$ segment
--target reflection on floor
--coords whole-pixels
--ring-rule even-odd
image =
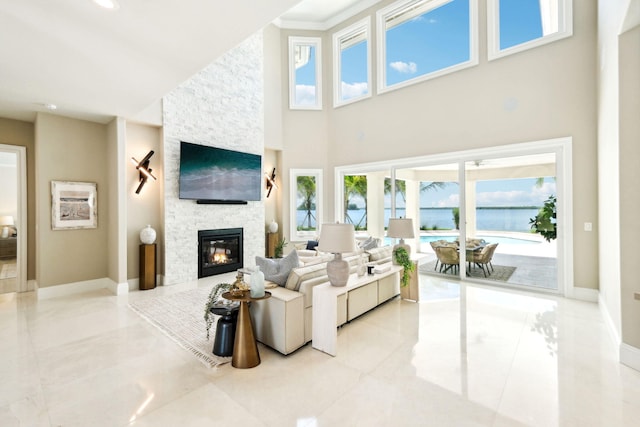
[[[0,259],[0,293],[8,293],[17,291],[17,283],[15,274],[16,262],[16,258],[12,258],[10,259]]]
[[[597,304],[538,294],[459,283],[423,275],[421,279],[421,303],[413,303],[396,298],[338,329],[338,356],[332,357],[307,346],[286,357],[260,345],[262,364],[246,371],[225,365],[211,371],[127,307],[129,301],[190,289],[202,285],[203,281],[114,296],[103,290],[37,302],[33,293],[0,295],[0,351],[2,355],[0,393],[0,425],[75,426],[176,426],[217,425],[318,427],[322,426],[636,426],[640,416],[640,373],[616,362],[617,355]]]

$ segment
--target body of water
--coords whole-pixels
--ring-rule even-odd
[[[497,208],[476,208],[476,229],[481,230],[507,231],[522,232],[531,232],[529,220],[537,215],[539,208],[503,207]],[[420,223],[421,227],[444,229],[455,229],[453,217],[452,208],[421,208]],[[354,224],[364,226],[366,221],[365,216],[366,212],[364,209],[348,210],[349,216]],[[298,211],[297,215],[298,219],[298,224],[301,224],[306,215],[306,211]],[[405,210],[398,208],[395,213],[399,217],[405,217]],[[385,223],[387,223],[390,216],[390,209],[385,209]],[[315,226],[315,222],[311,223]]]

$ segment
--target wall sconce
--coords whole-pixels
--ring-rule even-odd
[[[139,172],[139,185],[134,193],[139,194],[142,188],[145,184],[147,182],[148,178],[152,178],[154,180],[158,179],[151,173],[152,169],[149,167],[150,163],[150,158],[153,156],[154,152],[152,149],[141,161],[137,161],[133,156],[131,160],[136,167]]]
[[[265,173],[266,179],[266,185],[267,193],[266,197],[268,198],[270,195],[271,191],[275,186],[276,190],[278,187],[275,181],[276,173],[276,168],[274,167],[271,173],[272,174]]]

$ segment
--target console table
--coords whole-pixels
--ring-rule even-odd
[[[400,293],[400,278],[401,266],[388,264],[389,269],[383,273],[378,273],[359,277],[355,274],[351,275],[346,286],[340,287],[332,286],[329,282],[313,287],[312,330],[312,347],[333,356],[337,355],[337,328],[392,298]]]

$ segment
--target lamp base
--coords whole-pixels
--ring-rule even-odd
[[[340,253],[335,253],[335,258],[327,263],[327,272],[329,280],[331,285],[340,287],[346,285],[348,281],[350,273],[349,263],[341,258],[343,257]]]
[[[392,250],[392,262],[394,265],[398,265],[395,254],[398,248],[404,248],[407,252],[410,257],[411,253],[411,248],[408,244],[404,243],[404,239],[401,239],[399,243],[395,245],[394,246]]]
[[[9,236],[9,228],[10,227],[7,226],[3,227],[1,237],[4,238],[8,238]]]

